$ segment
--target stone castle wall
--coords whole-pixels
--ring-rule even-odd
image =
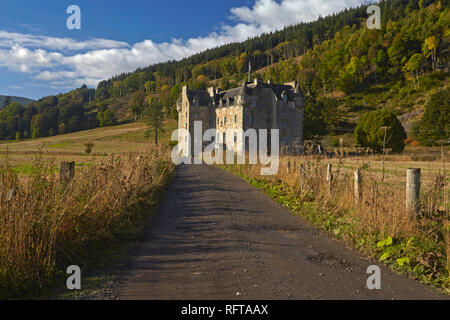
[[[215,128],[218,133],[218,142],[222,144],[225,131],[229,129],[241,129],[245,131],[251,128],[256,129],[280,129],[280,147],[283,152],[290,152],[301,149],[303,141],[303,97],[296,82],[283,85],[264,84],[258,80],[253,83],[246,83],[242,87],[222,92],[212,87],[205,91],[190,90],[186,85],[183,89],[182,94],[177,103],[177,107],[179,114],[179,128],[186,128],[194,137],[194,121],[202,121],[202,135],[208,128]],[[180,147],[188,147],[189,141],[179,140]],[[192,144],[190,147],[193,153]]]

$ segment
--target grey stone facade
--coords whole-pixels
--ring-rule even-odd
[[[202,121],[202,134],[209,128],[215,128],[220,138],[227,129],[241,129],[245,131],[250,128],[257,129],[279,129],[280,149],[281,153],[296,153],[301,150],[303,143],[303,119],[304,97],[296,81],[282,85],[262,82],[256,78],[254,82],[246,82],[240,87],[225,91],[211,87],[206,90],[190,90],[188,86],[184,86],[180,97],[176,104],[179,115],[179,128],[187,129],[193,138],[194,134],[194,121]],[[184,140],[179,142],[180,147],[188,149],[186,145],[190,141]]]

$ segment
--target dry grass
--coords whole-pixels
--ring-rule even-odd
[[[100,128],[90,130],[55,136],[21,141],[16,141],[0,142],[0,153],[8,152],[12,165],[20,170],[22,166],[25,167],[31,165],[35,156],[41,154],[41,148],[45,149],[44,157],[58,161],[76,161],[77,165],[96,165],[113,155],[116,155],[133,152],[147,147],[153,145],[153,139],[145,137],[146,124],[142,122],[137,122],[122,125]],[[173,120],[169,120],[165,123],[166,133],[161,136],[161,144],[167,144],[170,139],[170,135],[177,126],[177,122]],[[93,149],[91,154],[85,154],[86,143],[94,143]]]
[[[20,179],[13,169],[11,159],[3,158],[0,163],[0,297],[22,297],[26,295],[39,295],[54,284],[68,265],[86,263],[92,253],[88,250],[94,246],[102,247],[113,239],[132,236],[140,229],[139,222],[150,213],[148,208],[152,206],[173,172],[173,168],[167,148],[147,148],[138,153],[134,152],[101,159],[97,165],[78,168],[74,179],[68,184],[62,183],[54,169],[56,165],[46,153],[36,154],[31,173],[26,179]]]

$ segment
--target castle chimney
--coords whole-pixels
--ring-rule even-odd
[[[216,94],[216,90],[214,86],[209,87],[207,89],[208,93],[211,98],[215,96]]]
[[[188,85],[184,85],[182,88],[182,95],[184,95],[184,96],[188,94],[189,89]]]

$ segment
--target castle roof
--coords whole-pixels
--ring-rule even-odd
[[[269,83],[264,83],[259,80],[254,82],[245,82],[242,86],[221,92],[215,95],[216,102],[220,99],[234,99],[239,96],[245,96],[251,95],[259,88],[267,88],[271,89],[274,94],[277,98],[279,100],[283,99],[283,94],[287,94],[288,98],[291,99],[296,96],[303,96],[303,95],[299,86],[296,82],[291,84],[283,84],[285,85]],[[203,90],[188,90],[187,92],[190,104],[194,104],[196,98],[200,106],[208,106],[210,103],[212,98],[208,92]]]
[[[237,96],[251,95],[252,94],[252,90],[245,84],[243,86],[232,89],[222,92],[223,94],[223,99],[232,98],[236,97]]]
[[[189,101],[192,105],[193,103],[196,98],[199,103],[199,105],[204,106],[208,106],[210,102],[210,97],[207,91],[199,90],[188,90],[188,95]]]

